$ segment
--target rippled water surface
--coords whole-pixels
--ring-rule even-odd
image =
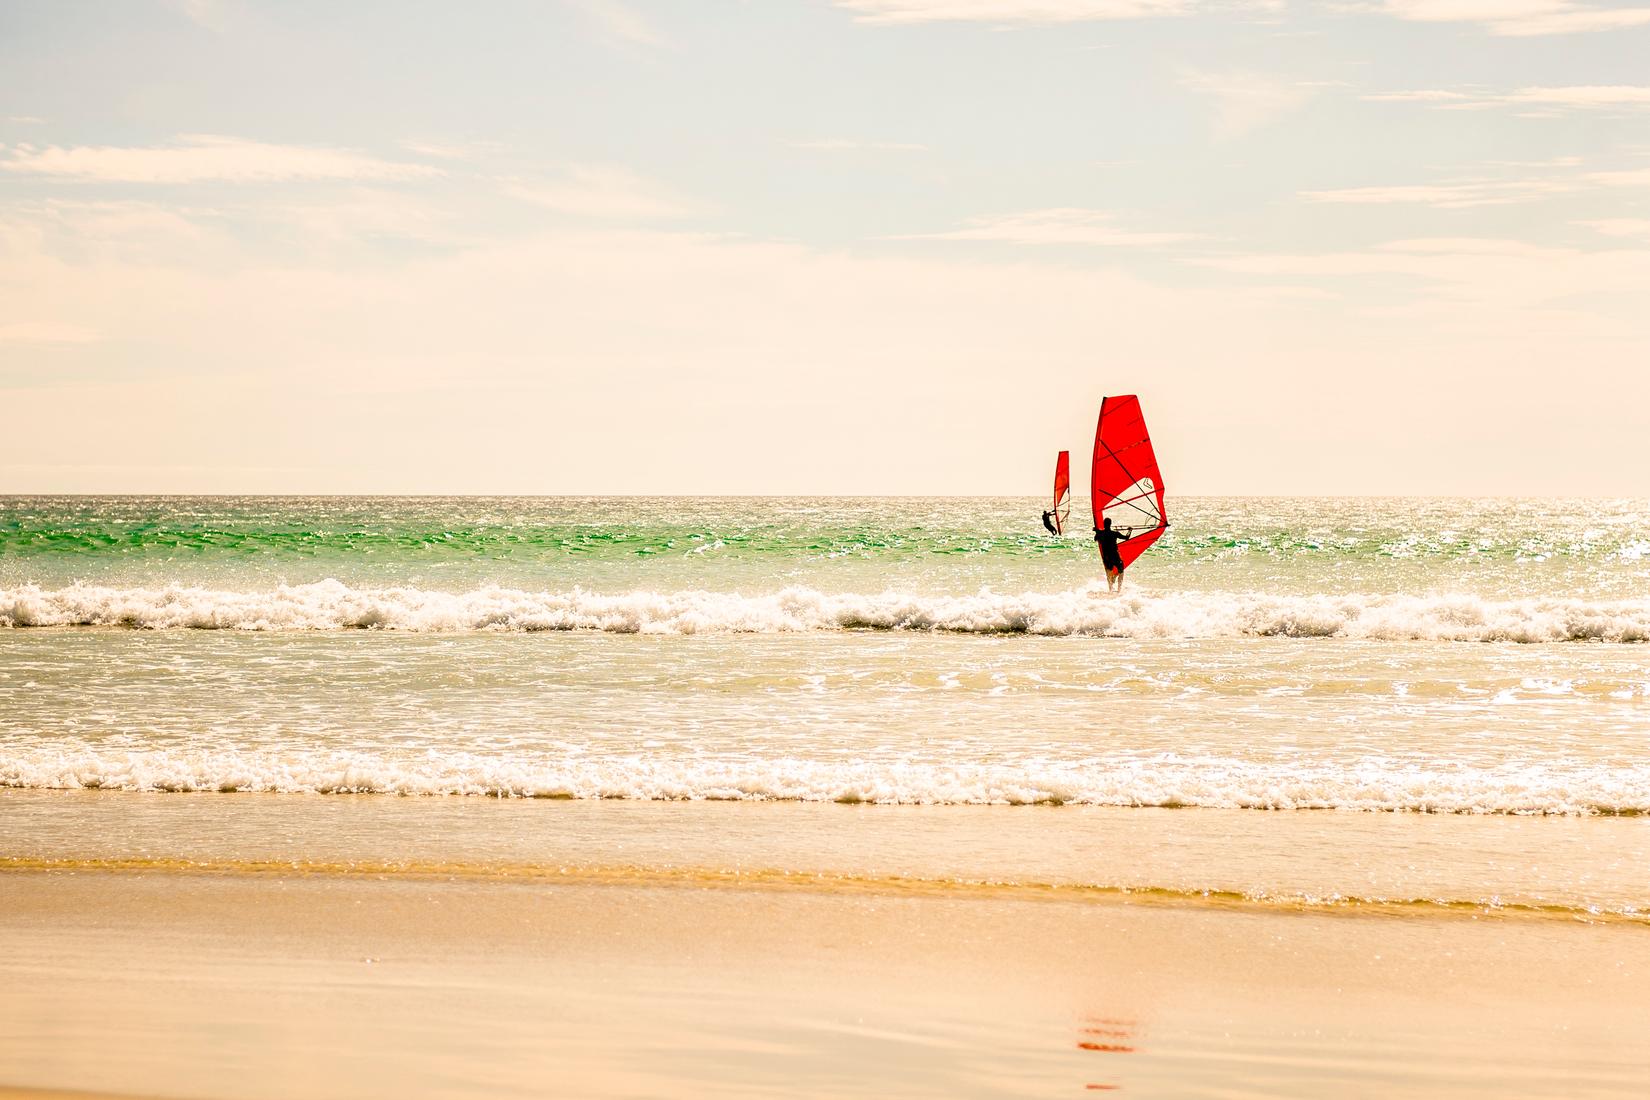
[[[962,498],[30,498],[0,498],[0,582],[192,583],[239,589],[337,579],[349,584],[394,584],[458,591],[486,585],[621,592],[644,588],[764,591],[799,583],[832,593],[899,587],[927,593],[964,593],[984,585],[1054,592],[1093,578],[1096,555],[1082,528],[1065,540],[1045,536],[1034,500]],[[1489,596],[1643,597],[1650,572],[1650,502],[1635,500],[1188,498],[1171,502],[1171,528],[1138,571],[1140,582],[1162,591],[1263,591],[1296,594],[1367,592],[1455,592]],[[1087,501],[1079,498],[1072,515],[1086,515]]]
[[[1122,597],[1106,594],[1091,542],[1045,536],[1033,500],[275,499],[6,498],[0,516],[0,639],[0,785],[49,791],[212,792],[237,800],[288,794],[476,795],[580,800],[721,800],[974,807],[1033,851],[1055,815],[1088,807],[1270,813],[1263,828],[1315,845],[1368,844],[1310,814],[1420,814],[1403,853],[1365,849],[1358,867],[1416,858],[1428,815],[1553,816],[1598,824],[1597,833],[1565,833],[1564,874],[1542,863],[1540,899],[1631,914],[1650,904],[1621,848],[1650,824],[1650,592],[1650,506],[1642,501],[1171,499],[1172,530],[1132,568]],[[1316,895],[1367,895],[1321,859],[1312,889],[1234,856],[1234,880],[1222,880],[1218,852],[1173,886],[1247,889],[1270,880]],[[962,874],[939,829],[925,858],[904,848],[888,871]],[[1118,886],[1122,870],[1061,866],[1072,881]],[[1469,859],[1444,892],[1478,899]],[[1520,892],[1516,874],[1497,878],[1495,895]]]

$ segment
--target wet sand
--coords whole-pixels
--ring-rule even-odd
[[[164,1097],[529,1096],[1060,1096],[1110,1090],[1148,1096],[1493,1095],[1637,1096],[1650,1070],[1650,932],[1637,924],[1591,924],[1539,916],[1285,912],[1091,898],[1025,898],[983,890],[921,894],[789,884],[543,882],[432,876],[7,870],[0,876],[0,1097],[47,1089]]]

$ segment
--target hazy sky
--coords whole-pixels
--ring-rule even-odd
[[[709,0],[495,3],[0,0],[0,491],[1041,493],[1059,448],[1075,452],[1080,494],[1100,396],[1140,393],[1171,492],[1650,494],[1650,7],[1550,0]]]

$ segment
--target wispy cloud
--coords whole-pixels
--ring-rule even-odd
[[[510,196],[573,216],[617,220],[649,220],[679,218],[705,213],[703,206],[625,168],[609,165],[578,165],[571,168],[559,179],[544,181],[513,179],[505,181],[504,192]]]
[[[1584,108],[1614,107],[1628,105],[1650,108],[1650,86],[1616,85],[1587,85],[1581,86],[1525,88],[1504,97],[1505,102],[1516,104],[1532,104]]]
[[[1650,242],[1650,219],[1638,218],[1619,218],[1615,219],[1578,220],[1577,224],[1605,235],[1614,237],[1641,238]]]
[[[1461,91],[1438,89],[1423,89],[1392,92],[1367,94],[1359,97],[1365,101],[1382,102],[1418,102],[1436,104],[1446,104],[1467,101],[1476,101],[1477,97]]]
[[[1113,224],[1114,215],[1110,212],[1080,208],[1054,208],[970,220],[964,228],[936,233],[899,235],[885,239],[983,241],[1036,245],[1150,246],[1198,240],[1200,235],[1181,232],[1158,232],[1124,229]]]
[[[274,194],[213,192],[211,203],[182,203],[168,200],[51,198],[0,203],[0,251],[34,246],[58,260],[98,264],[166,265],[185,255],[198,264],[228,270],[266,262],[314,262],[323,257],[337,272],[396,258],[400,244],[414,243],[452,252],[473,246],[477,239],[447,205],[406,189],[369,184],[348,184],[336,187],[288,190]],[[0,318],[6,315],[4,296],[0,294]],[[248,247],[249,240],[260,243],[256,252]]]
[[[1616,170],[1586,173],[1583,178],[1588,182],[1605,187],[1650,187],[1650,167],[1639,169]]]
[[[464,146],[434,142],[428,142],[408,139],[400,141],[399,146],[409,152],[422,156],[449,160],[462,159],[470,155],[470,150]]]
[[[4,121],[12,124],[29,125],[38,125],[43,124],[45,120],[42,117],[29,115],[10,115],[5,117]]]
[[[861,22],[881,24],[913,24],[939,22],[981,22],[1001,24],[1039,23],[1044,24],[1164,17],[1188,14],[1196,7],[1195,0],[835,0],[837,6],[854,11]]]
[[[898,151],[902,152],[929,151],[929,146],[918,143],[867,141],[837,138],[800,140],[788,143],[793,148],[817,151]]]
[[[1394,241],[1363,250],[1306,254],[1257,254],[1193,259],[1192,263],[1221,270],[1268,276],[1335,276],[1377,274],[1443,273],[1439,260],[1486,259],[1509,262],[1549,261],[1577,256],[1575,249],[1544,248],[1516,240],[1485,238],[1419,238]]]
[[[1483,110],[1501,107],[1516,108],[1539,108],[1551,111],[1650,108],[1650,85],[1579,85],[1575,86],[1529,87],[1509,92],[1490,92],[1479,89],[1426,89],[1368,94],[1361,97],[1364,101],[1422,103],[1434,109],[1451,110]]]
[[[1565,0],[1385,0],[1377,5],[1356,7],[1352,10],[1376,11],[1408,21],[1474,23],[1484,25],[1491,33],[1506,36],[1536,36],[1607,31],[1650,24],[1650,7],[1609,7],[1575,3]]]
[[[400,180],[439,175],[439,170],[428,166],[388,161],[350,150],[262,143],[241,138],[210,135],[180,135],[173,145],[142,147],[87,146],[72,147],[17,145],[0,158],[0,171],[89,181],[176,184],[204,182],[249,183],[312,180]]]
[[[1452,209],[1523,203],[1577,190],[1579,185],[1569,181],[1538,179],[1505,180],[1486,178],[1471,178],[1442,181],[1429,184],[1372,186],[1301,192],[1302,197],[1311,202],[1362,205],[1410,204]]]
[[[652,22],[633,8],[619,0],[565,0],[583,15],[604,36],[635,45],[655,47],[668,45],[668,41]]]
[[[1259,73],[1241,71],[1217,72],[1185,70],[1179,79],[1182,86],[1213,99],[1217,138],[1230,139],[1240,137],[1267,125],[1306,103],[1323,84],[1274,77]]]
[[[1513,177],[1483,175],[1457,176],[1420,184],[1379,185],[1303,191],[1300,196],[1310,202],[1359,205],[1423,205],[1441,209],[1452,209],[1517,204],[1602,188],[1650,186],[1650,169],[1578,171],[1581,162],[1577,158],[1563,157],[1544,162],[1514,162],[1503,166],[1536,170],[1540,173]]]
[[[1550,247],[1512,239],[1480,238],[1423,238],[1391,241],[1371,248],[1303,254],[1260,254],[1196,257],[1190,263],[1239,275],[1265,279],[1310,279],[1336,286],[1348,279],[1386,285],[1387,291],[1358,297],[1361,312],[1371,316],[1433,318],[1453,327],[1483,324],[1491,332],[1510,330],[1528,338],[1550,323],[1537,318],[1569,317],[1628,346],[1643,337],[1644,325],[1623,302],[1635,301],[1629,288],[1641,287],[1650,271],[1650,248],[1598,248]]]

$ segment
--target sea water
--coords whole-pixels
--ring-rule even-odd
[[[1478,906],[1636,922],[1650,910],[1650,501],[1637,500],[1170,498],[1172,529],[1107,593],[1079,499],[1067,538],[1046,535],[1034,499],[242,498],[0,497],[0,857],[27,860],[250,861],[672,874],[828,874],[975,887],[1079,889],[1290,904]]]

